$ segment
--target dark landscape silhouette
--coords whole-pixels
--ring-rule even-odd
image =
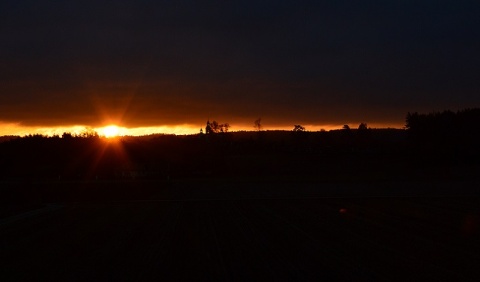
[[[480,274],[480,0],[432,1],[153,1],[139,0],[93,1],[22,1],[0,0],[0,136],[0,187],[0,281],[439,281],[479,281]]]
[[[71,280],[148,280],[153,277],[169,280],[265,280],[310,280],[314,279],[341,280],[400,280],[414,277],[418,279],[469,280],[479,276],[480,248],[480,109],[466,109],[459,112],[407,113],[405,129],[372,129],[365,123],[337,130],[312,132],[300,124],[292,125],[292,131],[265,130],[259,117],[254,123],[255,131],[231,132],[229,124],[209,120],[199,134],[180,136],[163,134],[135,137],[105,138],[90,130],[78,135],[65,133],[61,136],[30,135],[23,137],[8,136],[0,140],[0,161],[2,252],[9,262],[4,266],[3,281],[48,279]]]

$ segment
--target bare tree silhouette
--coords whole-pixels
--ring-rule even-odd
[[[261,123],[261,118],[258,118],[258,119],[254,121],[254,126],[255,130],[260,131],[261,131],[263,127]]]

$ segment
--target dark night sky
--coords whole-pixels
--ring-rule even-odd
[[[429,111],[480,106],[480,0],[384,1],[239,1],[235,4],[224,1],[87,1],[28,1],[0,1],[0,123],[19,122],[26,126],[42,125],[49,126],[84,124],[96,126],[111,120],[129,127],[203,123],[208,118],[240,125],[252,125],[255,118],[262,117],[265,126],[287,126],[299,123],[313,125],[367,122],[371,124],[393,124],[402,126],[407,111]]]

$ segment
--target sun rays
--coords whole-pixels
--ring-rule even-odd
[[[120,132],[120,128],[118,126],[114,125],[111,125],[107,126],[102,129],[102,133],[105,137],[109,138],[116,137],[118,136]]]

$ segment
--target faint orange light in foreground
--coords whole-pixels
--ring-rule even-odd
[[[102,129],[102,132],[105,137],[109,138],[118,136],[120,132],[120,128],[118,126],[114,125],[109,125],[111,126],[107,126]]]

